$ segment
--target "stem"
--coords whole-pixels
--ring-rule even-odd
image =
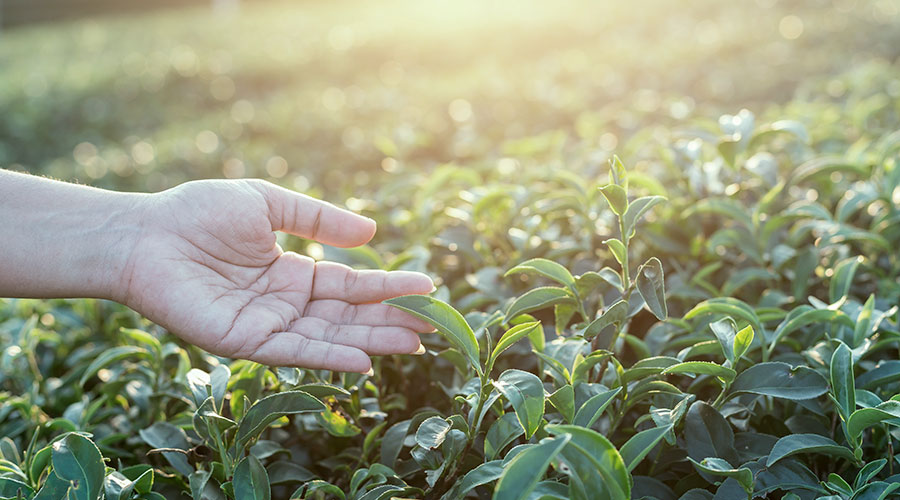
[[[630,280],[629,261],[628,254],[629,238],[626,236],[625,231],[624,221],[621,216],[617,217],[619,222],[620,236],[625,249],[622,265],[622,282],[623,288],[630,288],[631,284]]]

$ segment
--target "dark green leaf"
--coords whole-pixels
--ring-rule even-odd
[[[749,495],[753,492],[753,474],[751,470],[747,468],[741,468],[735,469],[726,461],[720,458],[712,457],[703,459],[700,463],[692,458],[688,458],[698,469],[708,474],[725,477],[734,478]]]
[[[283,416],[292,414],[323,411],[326,407],[321,401],[302,391],[288,391],[274,394],[261,399],[251,406],[240,422],[236,436],[236,446],[241,449],[249,440],[259,435],[266,426]]]
[[[270,484],[266,470],[258,459],[254,455],[249,455],[238,463],[235,469],[232,485],[234,490],[235,498],[243,500],[270,500],[271,496]]]
[[[857,377],[855,381],[855,386],[863,389],[870,390],[883,387],[900,380],[900,360],[881,360],[873,369],[866,372]]]
[[[417,430],[415,438],[418,445],[426,449],[431,449],[439,447],[443,442],[451,428],[450,424],[444,419],[440,417],[430,417],[423,422]]]
[[[789,456],[800,453],[810,453],[823,454],[846,459],[850,461],[855,461],[852,451],[845,447],[840,445],[829,438],[816,434],[792,434],[779,439],[770,452],[766,462],[766,466],[770,467],[778,461]]]
[[[738,455],[734,445],[734,435],[731,427],[722,415],[710,405],[701,401],[696,401],[690,407],[685,417],[685,440],[689,456],[696,461],[700,461],[708,457],[715,457],[724,459],[730,463],[739,463]]]
[[[793,368],[789,364],[781,362],[768,362],[754,365],[740,373],[736,378],[731,388],[731,395],[748,393],[795,400],[803,400],[810,399],[820,396],[828,391],[827,381],[820,374],[805,366],[800,366]]]
[[[52,446],[52,461],[54,472],[59,478],[69,482],[69,498],[75,500],[95,500],[101,495],[105,474],[105,467],[101,453],[92,441],[80,434],[70,433],[63,438],[54,442]]]
[[[493,460],[498,457],[501,450],[511,443],[516,438],[524,433],[524,430],[519,422],[515,412],[506,413],[492,424],[486,435],[484,442],[484,454],[487,460]]]
[[[864,408],[856,410],[852,413],[847,421],[847,429],[851,439],[857,440],[864,430],[873,425],[887,420],[900,419],[900,402],[891,400],[893,401],[887,401],[873,408]]]

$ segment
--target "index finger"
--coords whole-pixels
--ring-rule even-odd
[[[336,247],[353,247],[365,244],[375,235],[376,225],[374,220],[300,193],[295,192],[267,182],[262,182],[262,191],[269,209],[269,219],[273,230],[281,231]]]

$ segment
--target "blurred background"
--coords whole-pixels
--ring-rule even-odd
[[[603,155],[649,126],[708,120],[746,108],[758,114],[777,108],[797,94],[824,100],[843,98],[851,79],[871,68],[895,67],[900,50],[900,0],[722,1],[444,1],[394,0],[375,2],[348,1],[180,0],[0,0],[0,167],[28,171],[110,188],[157,191],[190,179],[261,177],[359,209],[367,209],[366,193],[394,177],[424,172],[449,162],[499,164],[513,169],[525,157],[552,167],[566,163],[561,151],[575,143]],[[900,97],[900,81],[887,80],[886,96]]]

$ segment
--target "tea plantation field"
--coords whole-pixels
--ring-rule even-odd
[[[229,13],[200,8],[23,27],[0,33],[0,166],[114,189],[155,192],[192,179],[260,177],[376,218],[379,231],[371,245],[345,250],[280,236],[283,248],[357,267],[425,271],[439,287],[431,296],[405,296],[386,301],[435,325],[437,333],[423,335],[425,355],[375,357],[374,376],[265,365],[211,356],[117,303],[94,300],[0,300],[0,498],[51,499],[463,499],[900,499],[900,168],[900,2],[888,0],[625,2],[391,2],[258,2]]]

